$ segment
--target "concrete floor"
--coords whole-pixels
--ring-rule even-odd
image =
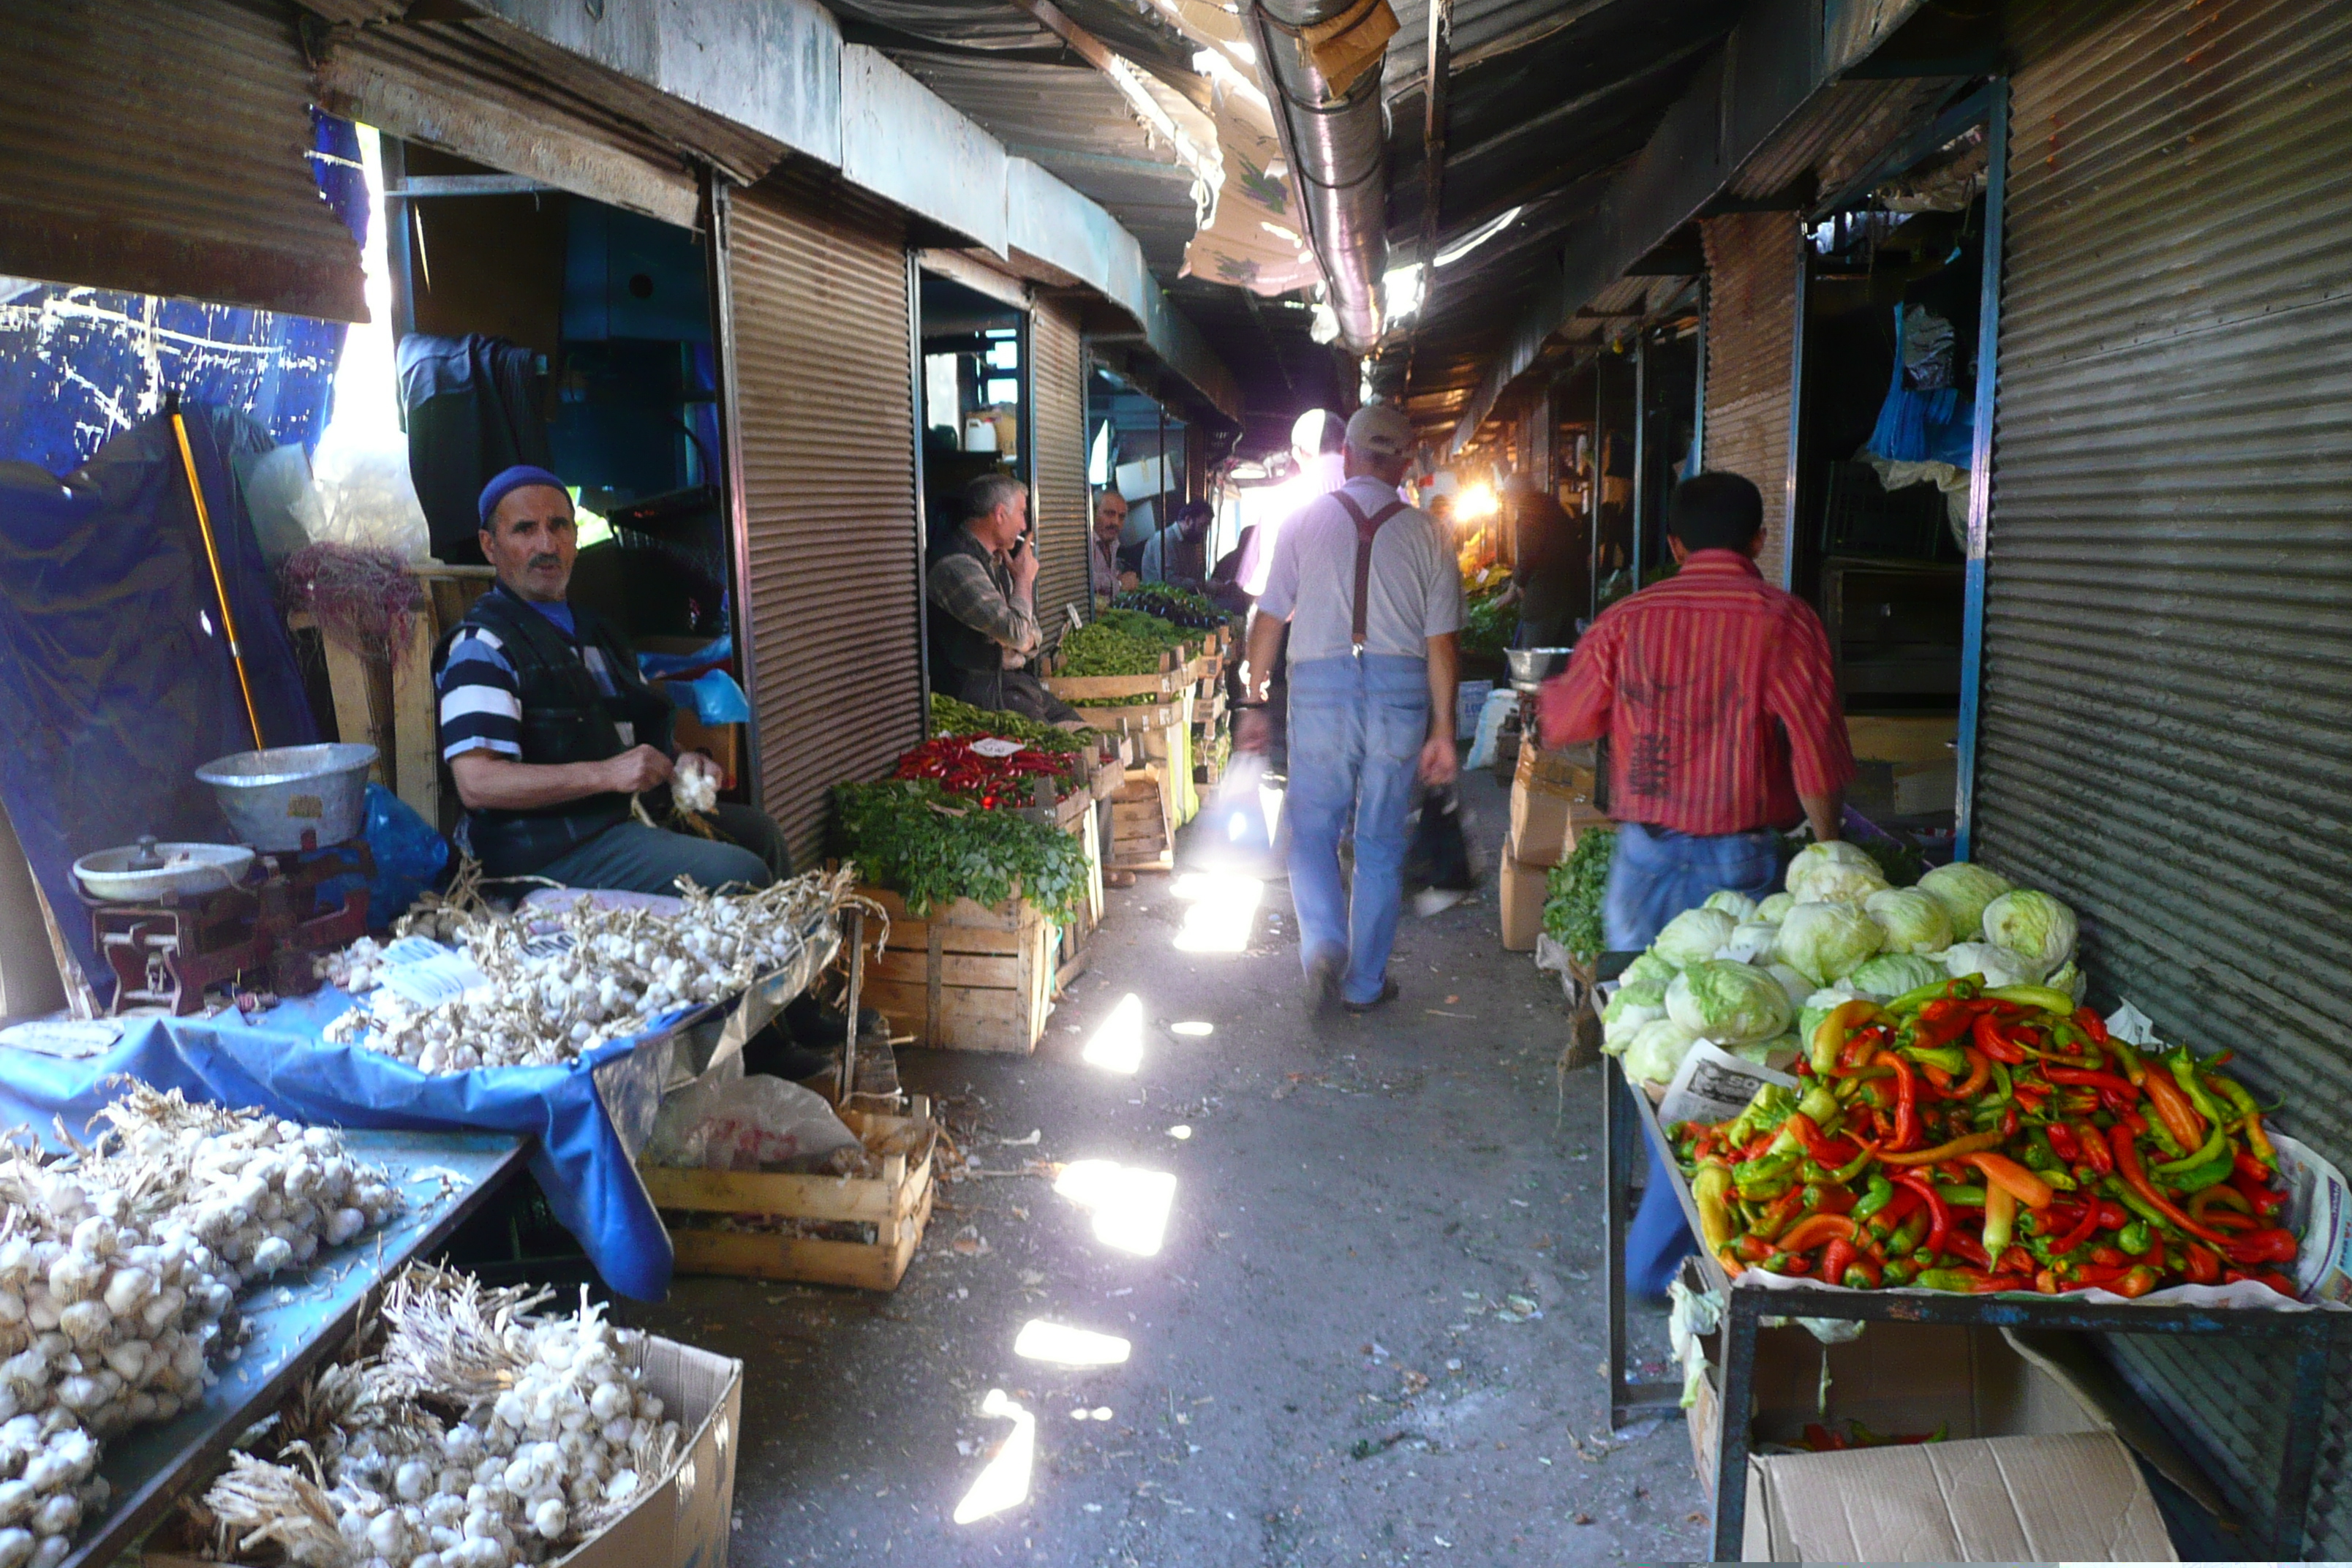
[[[747,1362],[732,1562],[740,1568],[858,1563],[1237,1564],[1657,1562],[1705,1557],[1704,1506],[1679,1419],[1609,1434],[1602,1377],[1597,1073],[1554,1079],[1564,1025],[1557,983],[1499,946],[1494,890],[1427,921],[1406,918],[1392,964],[1402,1000],[1320,1040],[1307,1030],[1286,885],[1267,884],[1241,952],[1184,952],[1176,943],[1192,907],[1163,876],[1115,894],[1088,971],[1060,1005],[1033,1058],[902,1052],[908,1088],[937,1096],[982,1172],[1021,1172],[1029,1162],[1108,1160],[1175,1178],[1163,1243],[1152,1257],[1118,1249],[1046,1175],[975,1175],[944,1184],[924,1247],[894,1296],[721,1279],[687,1279],[637,1322]],[[994,1389],[1034,1418],[1026,1499],[967,1524],[952,1517],[1017,1422],[981,1412]],[[1015,1336],[1034,1319],[1121,1337],[1132,1346],[1126,1364],[1076,1372],[1015,1356]],[[1081,1059],[1097,1028],[1130,994],[1140,1002],[1141,1061],[1130,1075]],[[1506,816],[1504,792],[1480,774],[1464,791],[1491,861]],[[1641,1314],[1635,1355],[1665,1372],[1663,1316]],[[1210,1023],[1209,1037],[1178,1037],[1164,1025]]]

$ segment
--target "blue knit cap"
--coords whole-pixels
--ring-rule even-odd
[[[500,501],[516,489],[530,486],[546,486],[569,492],[561,478],[544,468],[528,465],[517,465],[505,469],[488,481],[480,493],[478,506],[479,525],[487,531],[494,512]]]

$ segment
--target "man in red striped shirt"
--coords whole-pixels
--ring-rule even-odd
[[[1726,888],[1759,899],[1773,890],[1780,873],[1778,830],[1809,819],[1818,838],[1834,840],[1853,765],[1825,632],[1813,610],[1796,596],[1765,583],[1754,562],[1763,542],[1761,497],[1750,480],[1731,473],[1707,473],[1682,483],[1669,505],[1668,528],[1677,574],[1604,611],[1579,642],[1568,668],[1544,687],[1539,711],[1543,742],[1554,747],[1611,738],[1611,811],[1619,825],[1603,910],[1604,941],[1612,952],[1648,948],[1666,921]],[[1628,1279],[1639,1293],[1658,1297],[1692,1239],[1669,1183],[1651,1180],[1626,1241]]]

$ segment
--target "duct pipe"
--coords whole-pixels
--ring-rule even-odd
[[[1345,347],[1360,357],[1373,351],[1383,328],[1380,290],[1388,261],[1385,126],[1381,95],[1385,61],[1376,61],[1341,94],[1335,94],[1309,57],[1300,32],[1357,8],[1355,0],[1260,0],[1249,9],[1278,135],[1293,166],[1313,249],[1327,279],[1327,297]]]

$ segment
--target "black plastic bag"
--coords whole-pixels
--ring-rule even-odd
[[[1408,887],[1468,891],[1479,885],[1470,860],[1458,800],[1452,785],[1442,785],[1427,788],[1419,815],[1415,835],[1403,864],[1403,880]]]

